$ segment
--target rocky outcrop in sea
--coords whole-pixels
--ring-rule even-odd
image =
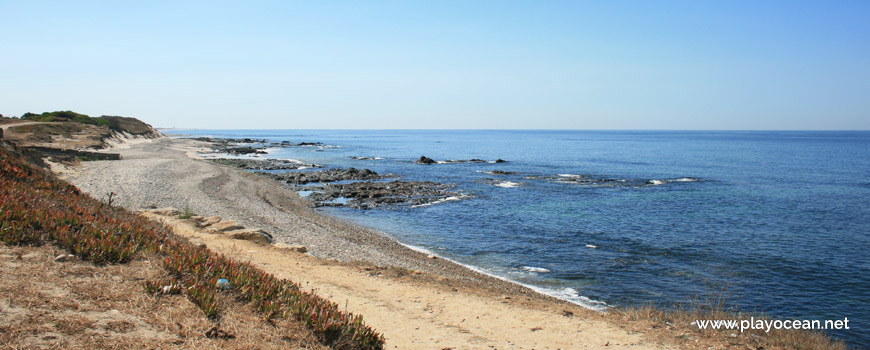
[[[353,180],[357,181],[362,180],[378,180],[398,176],[389,174],[385,175],[381,175],[369,169],[364,169],[349,168],[345,169],[332,169],[310,172],[290,172],[278,174],[271,174],[273,178],[277,179],[291,185],[303,185],[309,183],[321,183]]]
[[[422,156],[413,162],[416,164],[422,164],[426,165],[431,164],[442,164],[465,163],[505,163],[508,161],[501,159],[497,159],[493,161],[489,161],[481,159],[476,158],[467,160],[449,160],[437,161],[431,158],[424,156]]]
[[[422,206],[461,198],[461,193],[449,191],[453,186],[427,181],[402,181],[380,182],[365,181],[342,184],[329,184],[321,186],[306,187],[305,189],[313,192],[306,197],[315,203],[315,206],[345,206],[360,209],[389,208]]]
[[[287,160],[275,159],[242,159],[220,158],[210,160],[216,163],[235,167],[248,170],[290,170],[314,168],[318,168],[322,166],[315,164],[309,164]]]

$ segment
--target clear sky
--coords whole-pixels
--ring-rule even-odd
[[[7,115],[70,109],[84,114],[136,116],[158,127],[248,129],[396,128],[429,129],[870,129],[870,1],[564,1],[242,1],[238,2],[144,1],[0,1],[0,113]]]

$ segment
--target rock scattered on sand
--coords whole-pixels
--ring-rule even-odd
[[[213,231],[227,233],[225,232],[236,230],[243,229],[244,227],[230,220],[224,220],[209,226],[208,231]]]
[[[274,245],[276,248],[283,249],[293,251],[300,253],[305,253],[308,251],[306,247],[305,246],[296,244],[297,245],[291,245],[283,243],[277,243]]]
[[[230,231],[225,232],[232,238],[235,239],[252,241],[261,244],[269,244],[273,242],[273,237],[262,229],[238,229]]]
[[[149,212],[159,215],[166,216],[176,216],[180,214],[181,212],[177,209],[173,207],[166,207],[164,208],[150,209]]]
[[[221,217],[219,216],[211,216],[203,219],[200,223],[200,227],[208,227],[213,225],[216,224],[221,221]]]

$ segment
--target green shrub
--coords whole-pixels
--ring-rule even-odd
[[[41,122],[53,122],[58,121],[75,122],[85,124],[100,126],[110,126],[110,121],[104,118],[93,118],[87,115],[81,114],[71,111],[57,111],[53,112],[45,112],[41,114],[25,113],[20,119]]]

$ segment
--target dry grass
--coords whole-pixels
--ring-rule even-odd
[[[30,124],[11,127],[5,130],[4,139],[12,140],[24,146],[28,146],[52,144],[60,148],[102,148],[104,144],[103,140],[111,136],[111,132],[109,128],[77,123],[65,122],[49,122],[51,123]]]
[[[218,302],[222,310],[222,317],[217,321],[207,319],[199,309],[182,295],[152,297],[142,291],[143,280],[169,277],[157,258],[142,257],[124,265],[97,266],[77,260],[55,263],[54,256],[67,253],[60,248],[48,245],[40,247],[11,247],[0,243],[0,276],[4,276],[0,288],[0,349],[36,348],[55,349],[133,348],[142,349],[201,349],[205,348],[236,349],[326,349],[305,326],[297,322],[283,319],[267,322],[249,305],[244,305],[225,295],[218,295]],[[212,339],[205,334],[215,327],[218,331],[211,331]]]
[[[699,299],[687,306],[678,306],[668,309],[650,305],[618,308],[611,311],[608,316],[617,320],[631,330],[644,332],[651,338],[664,343],[673,343],[689,349],[734,349],[799,350],[806,349],[829,350],[846,350],[846,345],[841,341],[837,341],[821,331],[793,330],[771,330],[768,334],[762,330],[726,330],[700,329],[693,323],[698,320],[747,320],[754,316],[757,319],[765,316],[731,311],[725,308],[726,303],[721,293],[715,293],[703,300]]]

